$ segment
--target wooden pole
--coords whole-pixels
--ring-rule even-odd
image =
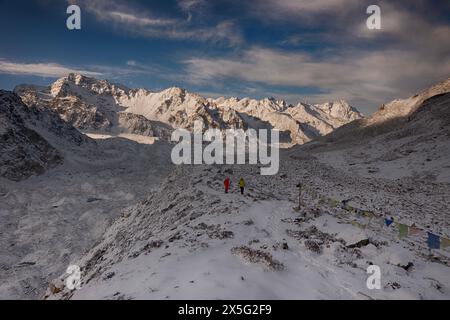
[[[299,190],[298,206],[298,210],[301,210],[302,204],[302,187],[300,182],[297,186],[297,187]]]

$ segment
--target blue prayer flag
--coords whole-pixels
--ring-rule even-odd
[[[440,249],[440,237],[429,232],[428,233],[428,241],[427,239],[428,247],[431,249]]]

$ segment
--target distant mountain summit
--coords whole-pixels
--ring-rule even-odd
[[[329,133],[339,127],[356,119],[361,119],[362,115],[344,101],[339,101],[316,105],[301,103],[295,106],[288,104],[284,101],[267,98],[262,100],[230,98],[207,99],[197,94],[175,87],[159,92],[154,92],[144,89],[132,89],[104,80],[99,80],[78,74],[72,74],[58,80],[49,87],[41,87],[26,85],[17,86],[15,91],[27,104],[45,106],[59,113],[62,118],[81,130],[139,134],[159,137],[167,139],[172,129],[179,128],[192,129],[195,121],[201,120],[206,128],[226,129],[231,128],[277,129],[283,132],[284,142],[288,145],[302,144],[322,135]]]

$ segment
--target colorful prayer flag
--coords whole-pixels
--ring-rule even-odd
[[[361,214],[365,217],[368,218],[373,218],[374,216],[375,215],[371,212],[369,211],[365,211]]]
[[[422,234],[422,230],[416,227],[410,227],[408,233],[409,236],[417,236],[421,234]]]
[[[445,238],[441,238],[441,246],[443,249],[449,247],[450,245],[450,240]]]
[[[428,241],[427,239],[428,247],[431,249],[440,249],[440,237],[436,235],[429,232],[428,233]]]
[[[409,227],[408,226],[403,224],[399,224],[398,228],[399,230],[399,237],[400,239],[406,237],[408,235],[408,231]]]

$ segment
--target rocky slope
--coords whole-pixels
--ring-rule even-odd
[[[68,273],[52,282],[44,298],[51,299],[257,299],[448,299],[450,284],[448,276],[448,252],[441,250],[429,254],[424,237],[399,240],[395,229],[383,226],[383,216],[388,213],[403,223],[417,223],[422,227],[438,234],[447,235],[449,230],[448,214],[441,211],[448,206],[448,185],[405,179],[398,181],[361,178],[319,163],[314,157],[299,159],[283,158],[280,174],[269,177],[259,176],[257,166],[190,166],[178,167],[161,186],[144,201],[123,211],[121,216],[108,230],[101,241],[79,260],[73,262],[82,269],[81,290],[71,291],[64,287]],[[324,201],[324,196],[338,202],[352,198],[351,206],[376,212],[378,219],[370,220]],[[367,269],[372,264],[380,266],[382,273],[382,290],[370,290],[366,287]],[[248,187],[244,197],[234,184],[229,194],[224,194],[222,182],[224,176],[230,176],[233,182],[244,176]],[[302,209],[297,211],[293,209],[297,201],[296,185],[300,180],[303,185]],[[405,269],[410,262],[414,267]]]
[[[448,93],[450,92],[450,78],[417,94],[410,98],[395,100],[387,104],[382,105],[379,110],[369,117],[357,120],[343,126],[322,138],[318,139],[320,142],[331,143],[338,143],[340,147],[347,143],[350,145],[358,144],[362,144],[373,138],[409,125],[412,115],[422,109],[428,100],[433,97]],[[422,121],[423,126],[427,131],[431,131],[437,129],[439,130],[439,126],[433,126],[429,127]],[[438,115],[434,118],[445,120],[447,116],[444,112],[443,117]],[[445,112],[445,107],[443,110]]]
[[[446,80],[407,99],[397,100],[382,106],[375,114],[368,118],[357,120],[338,129],[329,134],[301,147],[296,148],[292,151],[293,155],[307,151],[321,153],[323,161],[339,167],[345,166],[353,172],[357,172],[363,175],[396,178],[413,175],[439,181],[450,181],[450,79]]]
[[[98,80],[80,75],[73,74],[60,79],[47,88],[24,85],[18,86],[15,90],[27,104],[46,106],[58,112],[62,118],[81,130],[141,134],[167,138],[171,128],[184,128],[192,131],[194,121],[201,120],[206,128],[253,128],[278,129],[284,133],[284,142],[289,145],[305,143],[318,136],[325,134],[353,120],[363,118],[360,113],[343,101],[339,101],[322,105],[299,104],[295,106],[273,99],[258,100],[230,98],[208,99],[180,88],[170,88],[161,92],[153,92],[143,89],[132,90],[120,85],[113,84],[104,80]]]
[[[50,168],[62,163],[65,152],[72,148],[75,149],[94,143],[69,124],[60,119],[58,115],[48,109],[25,105],[20,98],[14,93],[2,90],[0,93],[0,176],[4,177],[11,180],[21,180],[35,174],[41,174]]]

